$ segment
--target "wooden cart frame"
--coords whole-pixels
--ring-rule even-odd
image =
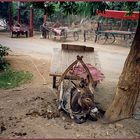
[[[13,36],[16,35],[14,36],[19,37],[21,35],[25,35],[26,39],[28,36],[28,32],[29,32],[27,27],[26,26],[23,26],[19,27],[19,29],[14,29],[14,27],[11,28],[11,38],[15,37]]]
[[[52,61],[50,73],[50,76],[52,76],[53,82],[52,81],[53,88],[57,88],[60,84],[62,80],[67,79],[76,80],[80,80],[80,77],[74,76],[69,75],[67,74],[70,69],[78,62],[80,62],[83,66],[89,75],[91,77],[92,77],[89,71],[84,62],[86,62],[90,63],[94,66],[98,65],[97,64],[95,61],[94,48],[90,47],[83,46],[81,45],[63,44],[62,45],[61,49],[55,48]],[[57,85],[56,86],[57,76],[59,79],[59,81]],[[77,60],[75,60],[76,58],[77,56]],[[95,82],[93,81],[92,81],[93,83]]]

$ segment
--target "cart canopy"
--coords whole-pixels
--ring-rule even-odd
[[[102,13],[98,12],[98,15],[108,18],[124,19],[129,20],[138,20],[139,18],[139,12],[133,12],[133,14],[129,16],[128,14],[127,16],[128,11],[124,11],[110,10],[106,10],[105,13]]]

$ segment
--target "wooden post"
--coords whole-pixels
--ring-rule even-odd
[[[30,21],[29,34],[30,37],[33,37],[33,9],[34,8],[30,7]]]
[[[21,10],[19,6],[18,11],[18,22],[20,25],[21,21]]]
[[[83,33],[84,37],[84,42],[86,42],[86,30],[84,30],[84,35]]]
[[[13,24],[13,19],[12,12],[13,14],[12,9],[12,2],[9,6],[9,26],[11,31],[11,27]]]
[[[56,88],[56,76],[53,76],[53,88]]]

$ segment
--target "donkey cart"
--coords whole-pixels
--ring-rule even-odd
[[[26,39],[28,36],[28,27],[24,26],[19,24],[20,25],[15,25],[11,27],[11,38],[13,38],[14,34],[17,38],[18,37],[21,35],[25,35]]]
[[[60,63],[58,61],[58,57],[55,56],[54,58],[57,58],[57,63],[59,64],[55,65],[56,69],[55,68],[54,70],[52,66],[51,72],[55,71],[55,73],[51,73],[50,76],[53,76],[53,87],[55,88],[56,86],[56,79],[54,79],[54,77],[57,78],[55,77],[60,77],[57,85],[58,101],[58,110],[62,110],[70,115],[71,119],[73,119],[78,123],[84,123],[87,117],[96,122],[97,118],[102,116],[104,112],[101,108],[94,100],[94,89],[98,82],[103,79],[103,75],[99,70],[94,67],[91,67],[91,65],[84,63],[83,59],[89,59],[87,58],[86,57],[88,53],[89,58],[95,62],[93,58],[94,49],[89,47],[83,46],[72,45],[62,44],[62,49],[59,53],[59,55],[61,51],[60,59],[62,63],[66,62],[60,67]],[[71,63],[67,63],[71,61],[76,58],[75,57],[76,54],[83,54],[84,56],[85,57],[77,55],[77,60],[76,60]],[[62,71],[64,67],[65,69],[62,74],[61,72],[60,74],[60,69],[61,68]],[[53,59],[52,64],[54,64],[54,60]],[[75,52],[75,48],[77,49]],[[55,55],[57,51],[55,51]],[[65,58],[64,60],[61,58]],[[69,64],[68,66],[66,65]],[[56,64],[56,60],[55,63]]]
[[[66,39],[71,38],[75,39],[74,40],[74,41],[78,41],[79,39],[79,30],[77,29],[72,29],[74,30],[67,28],[69,27],[61,27],[57,28],[49,27],[45,26],[47,27],[41,27],[42,29],[42,33],[44,36],[45,39],[47,35],[49,39],[50,38],[55,39],[53,40],[60,39],[62,41],[66,41]]]

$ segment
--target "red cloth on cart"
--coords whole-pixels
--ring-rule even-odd
[[[53,29],[53,30],[57,35],[61,35],[61,31],[63,30],[56,28]]]
[[[103,73],[99,70],[90,64],[87,63],[86,65],[90,72],[94,80],[95,81],[99,82],[103,80],[105,77]],[[85,79],[87,78],[87,72],[86,71],[80,63],[79,63],[75,65],[74,65],[72,69],[70,70],[70,74],[75,75],[73,76],[78,76]]]

